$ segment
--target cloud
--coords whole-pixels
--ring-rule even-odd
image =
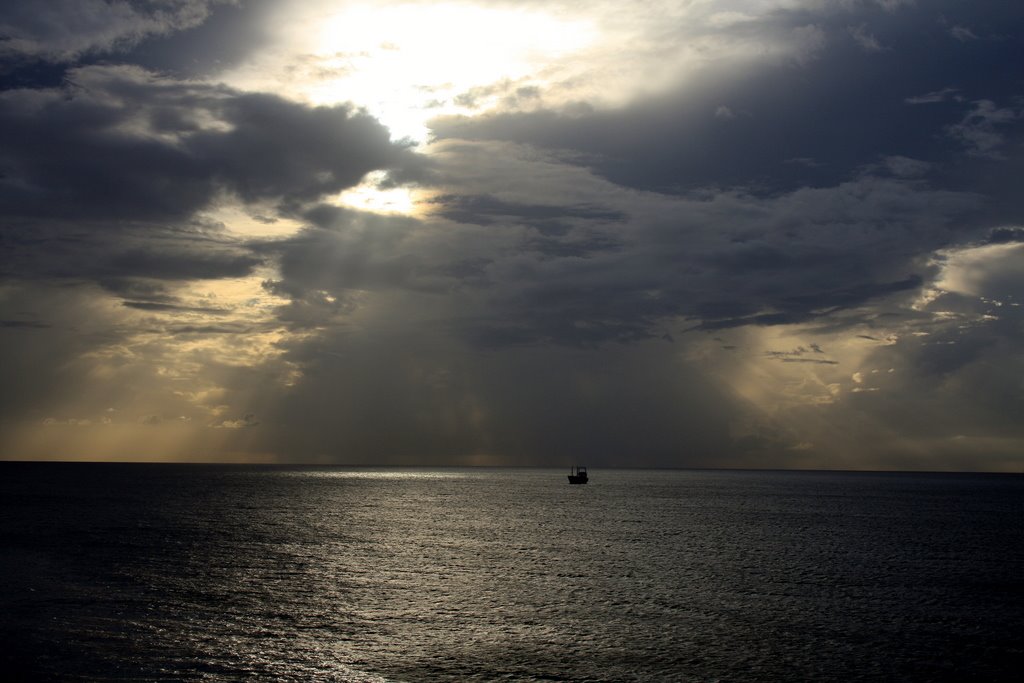
[[[272,40],[273,30],[281,24],[281,16],[295,11],[295,3],[279,0],[216,0],[209,4],[207,16],[202,22],[180,30],[152,36],[119,53],[118,58],[126,63],[136,64],[149,70],[181,77],[208,78],[240,63],[267,48]]]
[[[792,42],[795,47],[794,60],[799,64],[805,64],[814,59],[817,55],[826,45],[826,33],[821,27],[813,24],[793,27],[790,32]]]
[[[932,167],[931,163],[898,155],[887,157],[883,160],[885,165],[893,175],[904,178],[912,178],[925,176]]]
[[[868,3],[853,3],[840,9],[826,3],[789,10],[780,9],[754,23],[721,28],[721,37],[743,43],[756,38],[773,45],[779,37],[814,26],[813,60],[726,58],[692,61],[685,79],[619,106],[561,107],[551,105],[529,111],[495,111],[471,117],[441,116],[430,124],[438,139],[502,140],[552,149],[571,150],[583,164],[620,185],[680,194],[701,187],[741,187],[752,192],[780,192],[808,185],[836,184],[881,157],[904,157],[943,166],[967,146],[983,154],[998,148],[998,140],[985,141],[987,133],[1003,134],[1010,146],[1017,127],[992,122],[991,131],[974,119],[965,121],[962,101],[1012,102],[1019,94],[1006,45],[987,43],[976,51],[933,50],[935,40],[947,40],[946,27],[936,22],[935,8],[911,3],[881,14]],[[1021,25],[1022,17],[1015,11],[944,6],[947,17],[1003,25],[1004,32]],[[865,41],[892,48],[868,53],[854,41],[832,39],[848,33],[848,26]],[[713,115],[725,103],[731,113],[745,112],[725,125]],[[785,162],[790,159],[811,159],[819,166],[815,168]],[[990,75],[982,82],[974,76],[981,71]],[[899,107],[900,102],[927,106]]]
[[[993,243],[1018,242],[1024,242],[1024,227],[1012,226],[1005,226],[992,229],[990,234],[989,241]]]
[[[1021,302],[1024,298],[1024,277],[1020,273],[1020,266],[1024,259],[1024,242],[1007,240],[974,246],[958,247],[940,251],[935,255],[941,271],[934,285],[943,291],[966,295],[990,297],[1008,297],[1012,301]]]
[[[196,312],[210,314],[225,314],[229,312],[227,309],[207,307],[181,306],[182,305],[163,303],[131,301],[125,301],[121,304],[126,307],[149,311],[179,311]]]
[[[222,191],[250,202],[270,199],[289,202],[309,200],[353,186],[369,171],[415,165],[415,158],[406,149],[391,142],[386,129],[370,117],[347,106],[311,107],[267,94],[237,92],[221,86],[163,78],[130,66],[91,66],[72,70],[64,87],[0,92],[0,120],[5,151],[2,207],[9,216],[23,214],[133,220],[179,220],[208,205]]]
[[[946,101],[958,98],[958,90],[955,88],[945,88],[920,95],[908,97],[903,100],[908,104],[916,105],[923,104],[932,104]]]
[[[951,27],[949,30],[952,37],[961,42],[965,42],[978,39],[978,36],[973,33],[969,28],[957,25]]]
[[[42,422],[42,424],[47,426],[64,425],[75,427],[80,427],[89,426],[93,424],[92,420],[85,418],[75,418],[59,419],[51,417],[47,417]]]
[[[763,353],[767,357],[785,363],[808,363],[826,365],[838,365],[839,363],[835,360],[810,357],[807,354],[811,353],[816,354],[824,354],[819,345],[811,343],[807,347],[799,346],[791,350],[786,351],[770,350]]]
[[[627,218],[622,212],[595,205],[581,205],[577,206],[553,204],[549,205],[518,203],[504,200],[490,195],[461,196],[457,195],[439,195],[430,200],[432,204],[438,205],[440,215],[455,221],[482,224],[486,224],[509,219],[531,225],[543,231],[565,231],[565,222],[574,219],[614,221],[621,221]]]
[[[865,23],[860,25],[847,27],[850,35],[859,46],[866,52],[881,52],[887,49],[879,43],[876,37],[869,32]]]
[[[101,52],[127,48],[150,36],[167,34],[200,25],[209,13],[216,0],[179,0],[151,5],[95,0],[40,0],[30,3],[6,3],[0,11],[0,24],[3,36],[0,40],[0,55],[7,57],[37,58],[55,61],[67,61],[88,52]]]
[[[716,118],[724,120],[731,120],[736,118],[736,116],[732,110],[728,107],[724,105],[719,105],[716,109],[714,114]]]
[[[226,203],[250,203],[268,220],[302,211],[302,206],[355,185],[371,170],[416,174],[421,162],[406,146],[392,143],[385,127],[350,105],[315,107],[268,94],[244,92],[201,80],[173,78],[128,65],[92,65],[72,68],[64,85],[7,89],[0,93],[0,210],[5,220],[0,242],[0,318],[7,321],[0,351],[19,362],[6,364],[0,378],[10,391],[0,403],[4,420],[38,425],[45,415],[81,415],[95,400],[127,410],[117,427],[125,443],[155,443],[153,452],[176,453],[209,419],[205,408],[190,404],[180,390],[207,391],[210,383],[227,387],[225,399],[244,411],[249,399],[250,368],[259,367],[279,389],[293,373],[274,348],[282,333],[273,311],[287,301],[259,287],[277,254],[260,250],[224,225],[200,215]],[[42,442],[20,441],[13,430],[4,447],[42,448]],[[100,441],[81,442],[82,452],[103,448]],[[146,438],[131,430],[144,427],[162,436]],[[140,387],[138,396],[123,396],[124,387]],[[55,331],[44,339],[32,338],[43,330]]]
[[[355,290],[401,287],[417,287],[423,280],[422,256],[412,249],[405,248],[416,222],[411,219],[364,214],[331,207],[319,207],[311,212],[322,226],[311,226],[290,238],[268,243],[262,248],[277,254],[282,281],[274,285],[277,291],[291,293],[310,290],[340,293],[350,289]]]
[[[202,24],[219,0],[167,0],[149,3],[107,2],[103,0],[35,0],[30,3],[5,3],[0,10],[0,56],[8,58],[32,58],[53,61],[69,61],[87,53],[124,50],[151,36],[163,35]]]
[[[523,78],[483,77],[456,92],[468,116],[435,118],[432,140],[414,149],[392,141],[387,127],[354,104],[314,106],[291,80],[271,81],[275,73],[307,78],[319,65],[288,19],[308,6],[208,6],[193,26],[181,2],[161,29],[138,23],[154,4],[131,5],[122,25],[64,41],[52,23],[20,33],[52,48],[21,48],[0,86],[0,368],[0,457],[111,457],[276,457],[282,460],[410,464],[559,464],[582,451],[593,465],[935,467],[961,463],[1004,469],[1020,433],[1020,131],[1016,9],[952,3],[807,1],[729,7],[687,2],[651,14],[611,5],[557,9],[602,39]],[[412,215],[373,213],[339,205],[345,190],[374,191],[414,182]],[[951,25],[1004,40],[956,40]],[[62,22],[88,27],[72,10]],[[251,76],[273,57],[277,69]],[[339,77],[337,63],[319,79]]]
[[[0,209],[9,220],[3,244],[7,276],[87,277],[106,280],[138,276],[171,280],[235,277],[250,273],[262,261],[217,225],[194,218],[196,214],[229,196],[243,202],[296,206],[358,184],[365,174],[378,168],[406,172],[420,164],[411,151],[390,141],[387,130],[372,118],[347,106],[312,107],[267,94],[243,93],[218,85],[171,79],[128,66],[91,66],[71,70],[68,82],[60,88],[19,89],[0,92],[0,141],[3,145]]]
[[[47,324],[28,320],[0,320],[0,327],[11,329],[45,329],[51,326]]]
[[[978,199],[970,194],[933,190],[915,180],[866,176],[829,188],[807,188],[769,198],[728,191],[690,198],[631,192],[577,167],[525,148],[494,143],[459,143],[433,152],[439,192],[432,216],[416,219],[365,215],[321,206],[306,215],[314,224],[292,238],[268,243],[262,250],[279,260],[281,277],[272,284],[273,291],[291,298],[287,315],[295,324],[344,319],[388,292],[420,293],[430,298],[438,320],[482,347],[558,344],[587,347],[661,337],[675,329],[712,329],[804,323],[916,290],[923,280],[919,255],[955,240],[956,217],[977,208]],[[449,186],[472,193],[448,194]]]
[[[229,419],[210,425],[215,428],[226,429],[239,429],[255,427],[260,424],[253,413],[248,413],[237,419]]]
[[[1018,121],[1021,117],[1019,112],[1009,107],[999,107],[991,100],[980,100],[973,103],[974,107],[960,122],[947,127],[948,134],[959,141],[967,148],[968,154],[979,157],[999,160],[1007,158],[1001,148],[1006,144],[1006,138],[1000,129]]]
[[[876,4],[888,12],[893,12],[902,7],[907,7],[915,4],[917,0],[868,0],[868,3]],[[852,0],[852,2],[848,2],[848,4],[852,5],[858,1],[856,0]]]

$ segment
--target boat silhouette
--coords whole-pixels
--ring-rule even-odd
[[[587,470],[586,467],[577,466],[571,469],[571,473],[568,475],[569,483],[572,484],[586,484],[588,480]]]

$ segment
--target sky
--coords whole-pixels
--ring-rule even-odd
[[[1002,0],[683,0],[673,2],[230,0],[16,0],[0,8],[0,459],[463,465],[1024,471],[1024,4]]]

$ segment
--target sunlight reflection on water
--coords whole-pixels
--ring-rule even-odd
[[[482,475],[478,472],[466,470],[446,470],[411,468],[405,469],[383,468],[369,468],[365,469],[333,469],[272,472],[273,476],[280,476],[315,479],[354,479],[377,480],[417,480],[421,481],[463,479]]]
[[[27,679],[247,679],[377,681],[603,680],[844,680],[973,678],[1011,680],[1021,643],[1022,599],[1006,587],[1018,585],[1024,554],[1019,540],[1024,477],[737,472],[655,472],[593,471],[588,486],[569,486],[562,471],[100,466],[8,466],[0,483],[0,569],[8,580],[0,590],[6,669]]]

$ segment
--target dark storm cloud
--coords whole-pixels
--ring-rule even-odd
[[[764,353],[766,357],[785,363],[805,363],[825,365],[839,365],[838,361],[830,359],[811,356],[807,354],[822,354],[824,353],[818,345],[811,343],[808,347],[800,346],[792,350],[782,351],[771,350]]]
[[[222,196],[297,205],[354,185],[370,170],[417,165],[408,149],[390,143],[387,130],[375,120],[348,107],[310,107],[267,94],[242,93],[221,86],[163,78],[135,67],[91,67],[75,69],[61,88],[21,89],[0,92],[0,208],[6,221],[3,239],[7,274],[102,277],[143,276],[159,279],[184,279],[239,276],[250,272],[261,260],[212,227],[189,218]]]
[[[524,241],[522,248],[526,251],[538,253],[545,258],[589,258],[602,252],[622,249],[625,245],[615,237],[595,231],[589,234],[580,230],[583,234],[574,235],[568,238],[558,234],[542,234]],[[550,233],[554,232],[558,229],[550,226],[544,226],[545,232]]]
[[[486,201],[485,205],[507,211],[513,206],[528,217],[520,224],[504,213],[503,228],[495,229],[488,225],[451,243],[445,236],[453,227],[432,222],[391,216],[374,216],[328,206],[315,207],[304,215],[314,224],[291,238],[273,241],[257,248],[263,253],[276,255],[282,279],[266,285],[275,293],[292,297],[292,304],[281,313],[300,327],[319,314],[322,321],[352,310],[351,296],[356,292],[396,290],[450,296],[447,326],[486,346],[511,342],[584,344],[591,345],[614,339],[625,341],[648,338],[653,320],[673,310],[653,300],[647,305],[637,301],[636,293],[623,288],[612,268],[605,283],[593,276],[609,266],[597,256],[614,254],[623,248],[618,238],[590,227],[546,235],[535,226],[534,216],[596,217],[599,222],[622,215],[606,209],[523,206]],[[596,258],[594,265],[575,268],[566,264],[582,263],[587,257]],[[457,300],[457,293],[466,289],[465,311]],[[482,291],[485,303],[473,299]]]
[[[588,345],[663,336],[671,326],[683,320],[683,329],[720,329],[814,322],[886,298],[912,295],[932,272],[921,257],[952,243],[980,238],[988,231],[970,222],[985,200],[976,194],[940,191],[919,180],[865,174],[834,187],[806,188],[771,198],[736,192],[709,192],[694,197],[670,198],[621,192],[599,180],[567,175],[565,190],[556,184],[546,189],[553,198],[571,192],[575,203],[588,198],[629,217],[620,221],[574,219],[571,232],[542,236],[564,241],[557,248],[533,249],[542,235],[532,223],[506,215],[483,226],[477,238],[491,241],[490,261],[475,275],[493,317],[462,318],[467,332],[486,345],[563,343]],[[439,165],[441,177],[461,177],[460,165],[465,162],[484,186],[490,182],[487,167],[460,144],[457,153]],[[550,170],[531,161],[518,171],[505,167],[506,192],[517,192],[516,173],[529,185],[531,175]],[[584,252],[571,250],[572,241],[587,233],[599,248]],[[502,152],[508,160],[516,151],[506,147]]]
[[[352,289],[371,289],[401,287],[416,288],[416,277],[422,268],[423,258],[405,246],[405,242],[418,223],[411,219],[364,214],[321,204],[305,214],[315,223],[292,237],[267,243],[256,248],[278,256],[282,282],[276,285],[278,291],[295,293],[313,290],[337,293]]]
[[[759,326],[803,323],[895,293],[917,290],[922,284],[922,278],[917,275],[897,282],[867,283],[796,294],[789,292],[785,295],[752,302],[762,307],[766,305],[781,310],[775,313],[719,316],[724,311],[718,309],[718,302],[702,306],[699,311],[704,319],[695,329],[710,330],[725,329],[747,325]],[[727,302],[723,308],[727,310],[735,307],[735,302]]]
[[[490,195],[461,196],[457,195],[442,195],[432,199],[431,203],[441,206],[439,214],[452,220],[466,223],[487,224],[504,219],[514,219],[521,223],[537,227],[544,232],[551,231],[554,226],[563,226],[566,219],[577,218],[591,220],[620,221],[627,217],[623,212],[597,206],[575,206],[528,204],[505,201]]]
[[[178,302],[178,298],[169,291],[167,282],[145,278],[135,278],[120,276],[99,279],[98,283],[104,290],[127,301],[142,301],[154,304],[174,304]]]
[[[207,307],[184,306],[175,304],[134,301],[125,301],[121,304],[126,307],[149,311],[162,311],[193,312],[217,315],[221,315],[229,313],[230,309]]]
[[[406,464],[486,462],[552,464],[584,454],[593,465],[830,466],[844,439],[860,448],[865,435],[1019,438],[1020,204],[1022,109],[1019,61],[1022,10],[1010,4],[888,1],[823,3],[709,24],[695,64],[667,93],[661,81],[620,108],[565,100],[573,84],[501,82],[468,90],[458,102],[476,108],[475,118],[435,120],[436,141],[417,153],[390,140],[385,126],[351,106],[318,107],[202,80],[208,73],[256,54],[273,4],[166,3],[173,11],[157,22],[153,3],[125,4],[123,22],[100,31],[91,20],[117,3],[42,3],[38,20],[21,11],[0,71],[0,351],[0,419],[99,421],[106,406],[124,406],[122,424],[146,422],[147,442],[167,427],[200,429],[204,453],[274,453],[284,459]],[[414,181],[435,194],[417,218],[355,211],[329,203],[371,171],[387,172],[380,189]],[[668,43],[684,44],[690,28],[666,24],[621,50],[623,70],[637,69]],[[204,211],[241,205],[253,233],[300,226],[289,236],[243,240]],[[281,73],[313,61],[293,54]],[[761,41],[767,54],[735,56]],[[267,55],[290,49],[279,35]],[[506,113],[482,113],[493,102]]]
[[[232,0],[149,0],[142,2],[112,2],[100,0],[14,0],[0,5],[0,58],[8,60],[24,60],[69,61],[84,54],[124,50],[151,36],[162,35],[197,26],[205,20],[213,7]]]
[[[675,90],[616,109],[575,107],[436,119],[432,124],[437,137],[459,145],[507,142],[551,150],[565,163],[581,164],[617,185],[680,196],[684,199],[655,218],[602,201],[609,211],[623,214],[618,230],[600,217],[539,217],[519,210],[505,197],[453,195],[447,199],[446,217],[491,226],[509,222],[539,231],[521,236],[515,268],[488,267],[495,322],[479,321],[478,339],[487,344],[586,344],[660,337],[672,318],[689,320],[688,329],[706,330],[816,323],[842,312],[851,327],[864,319],[853,311],[872,302],[914,294],[931,275],[926,256],[943,247],[977,241],[993,224],[1019,214],[1018,193],[1008,180],[1024,158],[1018,35],[1024,34],[1024,9],[996,3],[966,6],[951,3],[847,3],[777,11],[764,20],[725,26],[720,35],[741,38],[795,36],[807,38],[805,51],[756,63],[711,60]],[[575,249],[566,236],[579,235],[585,221],[594,249]],[[950,25],[968,26],[983,39],[964,42],[949,34]],[[546,265],[525,255],[538,249]],[[481,158],[466,156],[466,163],[487,164]]]
[[[641,208],[632,195],[616,196],[595,179],[591,197],[604,199],[600,209],[587,201],[562,207],[494,198],[454,202],[455,207],[474,206],[470,224],[360,214],[322,204],[303,215],[313,225],[293,237],[259,246],[259,252],[280,262],[281,279],[269,285],[275,293],[293,298],[287,317],[297,324],[310,326],[319,314],[329,320],[358,308],[353,296],[360,292],[404,291],[446,295],[447,326],[480,347],[565,345],[587,347],[671,336],[671,329],[707,330],[808,323],[890,297],[910,295],[921,287],[929,270],[919,257],[959,239],[958,232],[979,237],[979,230],[964,230],[961,219],[979,206],[978,196],[933,190],[917,181],[866,176],[833,188],[807,189],[770,199],[725,192],[711,200],[668,199],[657,209]],[[551,230],[538,219],[556,215],[566,222],[563,230]],[[461,164],[462,155],[438,165],[441,178],[454,171],[447,163]],[[484,169],[470,161],[477,175],[485,176]]]
[[[252,325],[224,323],[222,324],[198,325],[169,325],[162,331],[172,335],[193,335],[197,336],[216,335],[227,335],[244,334],[252,332],[256,330]]]
[[[620,249],[623,245],[620,239],[606,230],[608,224],[623,223],[629,219],[624,212],[597,205],[552,205],[509,202],[490,195],[441,195],[430,201],[438,207],[437,215],[459,222],[478,225],[509,224],[531,228],[532,232],[519,244],[522,250],[536,253],[546,258],[587,257],[602,251]]]
[[[656,98],[644,98],[622,109],[564,112],[499,113],[471,118],[442,118],[433,122],[435,133],[442,138],[506,140],[551,148],[566,148],[587,153],[590,167],[617,183],[665,192],[680,192],[703,186],[743,186],[753,191],[775,192],[837,183],[882,157],[900,156],[930,162],[947,162],[965,152],[990,159],[1011,153],[1022,137],[1019,35],[1024,35],[1024,10],[1014,4],[990,2],[969,4],[948,2],[911,4],[886,12],[865,4],[776,12],[770,20],[728,29],[749,40],[751,30],[775,36],[811,26],[823,35],[822,47],[802,61],[766,60],[757,65],[711,63],[678,90]],[[970,24],[990,38],[965,44],[950,37],[943,21]],[[885,50],[866,50],[847,33],[848,25],[867,26]],[[922,100],[921,93],[957,94]],[[803,158],[810,164],[786,163]]]
[[[61,278],[82,278],[96,280],[110,292],[131,296],[160,294],[139,283],[139,277],[148,281],[180,281],[194,279],[214,279],[247,275],[264,261],[235,239],[222,234],[212,234],[200,224],[184,223],[165,227],[161,224],[130,222],[122,224],[116,222],[47,220],[16,220],[4,226],[5,232],[0,239],[0,253],[4,257],[0,272],[1,277],[34,280]]]
[[[205,244],[202,251],[195,249],[175,252],[173,248],[158,251],[137,249],[118,252],[104,265],[111,274],[128,275],[141,275],[160,280],[184,280],[229,277],[239,277],[250,273],[261,260],[251,255],[237,250],[223,249],[220,254],[209,247],[214,245]]]
[[[1024,228],[1020,227],[1000,227],[992,230],[988,239],[992,243],[1024,242]]]
[[[196,281],[245,277],[267,263],[269,257],[201,212],[232,202],[258,202],[262,224],[274,221],[274,211],[297,211],[306,203],[354,185],[369,171],[419,167],[408,148],[391,143],[386,127],[349,106],[312,107],[270,94],[237,91],[219,84],[169,77],[131,65],[99,64],[50,69],[37,60],[74,57],[74,50],[53,50],[35,61],[13,60],[0,101],[0,318],[9,322],[0,341],[3,370],[2,419],[40,421],[51,411],[59,415],[89,415],[97,425],[99,405],[119,405],[125,386],[140,387],[128,414],[206,415],[210,409],[175,391],[184,382],[232,386],[247,346],[259,346],[259,335],[280,327],[254,303],[222,300],[189,290]],[[201,347],[182,368],[177,363],[183,342],[200,342]],[[95,41],[80,49],[92,55],[110,45]],[[216,351],[228,343],[235,352],[222,364]],[[52,330],[45,340],[34,336]]]
[[[414,163],[408,151],[390,142],[387,130],[374,119],[345,106],[310,107],[267,94],[241,93],[221,86],[164,79],[133,67],[87,67],[72,71],[64,88],[0,92],[0,141],[3,145],[0,208],[11,217],[19,214],[112,219],[180,219],[207,205],[220,192],[231,192],[246,201],[269,199],[301,202],[357,184],[366,172]]]
[[[201,76],[233,66],[266,45],[269,32],[270,10],[282,4],[276,0],[237,0],[211,6],[207,18],[197,25],[173,32],[153,36],[122,56],[125,61],[153,70],[184,76]]]

